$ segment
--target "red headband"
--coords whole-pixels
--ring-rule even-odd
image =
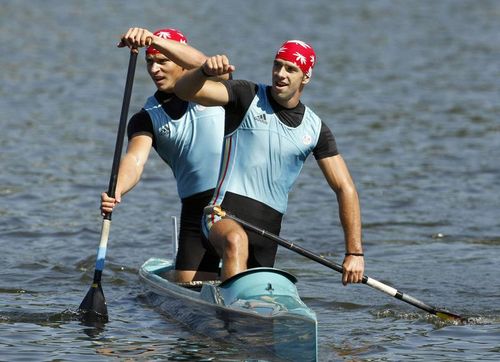
[[[311,77],[313,68],[316,62],[316,56],[314,51],[312,47],[306,43],[302,41],[298,40],[289,40],[284,42],[278,51],[276,55],[275,59],[280,59],[294,63],[297,66],[303,71],[303,73],[309,77]]]
[[[182,43],[187,43],[187,39],[179,30],[170,28],[166,28],[168,29],[164,29],[158,30],[153,33],[155,36],[159,36],[161,38],[172,40]],[[160,53],[159,51],[152,46],[149,46],[146,50],[146,54],[156,54]]]

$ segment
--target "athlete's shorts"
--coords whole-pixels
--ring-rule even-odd
[[[283,216],[280,212],[262,203],[247,197],[228,192],[224,195],[224,199],[221,206],[223,210],[228,212],[247,222],[267,231],[274,234],[279,235]],[[275,260],[277,249],[277,243],[253,231],[246,230],[249,240],[249,251],[248,268],[261,267],[273,267]],[[221,219],[214,215],[208,215],[203,218],[203,233],[207,239],[211,227]]]
[[[213,190],[209,190],[183,199],[181,213],[179,239],[179,245],[176,260],[175,268],[178,270],[193,270],[217,273],[219,270],[220,258],[214,249],[203,234],[201,230],[201,222],[203,215],[203,209],[209,202],[213,194]]]

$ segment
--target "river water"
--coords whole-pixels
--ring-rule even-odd
[[[342,287],[339,274],[288,250],[280,249],[276,266],[295,273],[302,298],[319,316],[319,361],[497,361],[500,351],[500,282],[498,277],[500,250],[500,2],[455,0],[429,1],[230,1],[55,1],[0,1],[0,38],[2,46],[0,81],[0,248],[0,361],[86,361],[119,360],[237,361],[253,359],[251,354],[197,335],[150,307],[138,282],[137,269],[149,256],[170,256],[171,215],[178,215],[179,205],[172,176],[157,156],[152,154],[142,181],[114,213],[103,282],[111,322],[99,329],[82,325],[73,315],[90,286],[100,234],[99,194],[107,188],[128,62],[128,51],[115,48],[119,35],[132,25],[149,28],[178,27],[186,33],[191,44],[209,54],[226,53],[237,67],[235,77],[269,83],[273,54],[284,39],[300,38],[314,45],[319,61],[303,98],[334,131],[340,149],[349,166],[361,198],[367,275],[397,288],[425,302],[471,318],[467,324],[447,323],[364,285]],[[335,199],[312,158],[306,164],[291,197],[281,236],[341,263],[343,246]],[[140,56],[129,114],[138,110],[154,88]]]

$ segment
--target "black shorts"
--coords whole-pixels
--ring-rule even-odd
[[[179,238],[179,245],[176,260],[176,270],[194,270],[208,272],[218,272],[219,268],[220,259],[215,250],[204,236],[201,230],[201,222],[204,208],[209,202],[213,194],[213,190],[209,190],[183,199],[182,203]]]
[[[262,203],[247,197],[227,192],[221,205],[224,210],[229,212],[237,217],[271,233],[279,235],[283,216],[280,212]],[[277,243],[253,231],[245,229],[249,238],[249,251],[248,268],[261,267],[273,267],[275,261],[277,250]],[[204,218],[204,227],[207,231],[213,224],[210,219],[210,215]]]

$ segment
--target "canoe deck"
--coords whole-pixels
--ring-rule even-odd
[[[172,260],[151,258],[142,265],[139,272],[141,280],[146,289],[149,302],[163,312],[196,332],[214,339],[249,349],[257,355],[268,355],[285,360],[313,361],[317,359],[317,322],[315,313],[302,302],[295,286],[296,278],[288,272],[272,268],[260,268],[250,269],[221,283],[216,281],[191,283],[188,287],[171,282],[163,277],[174,268]]]

